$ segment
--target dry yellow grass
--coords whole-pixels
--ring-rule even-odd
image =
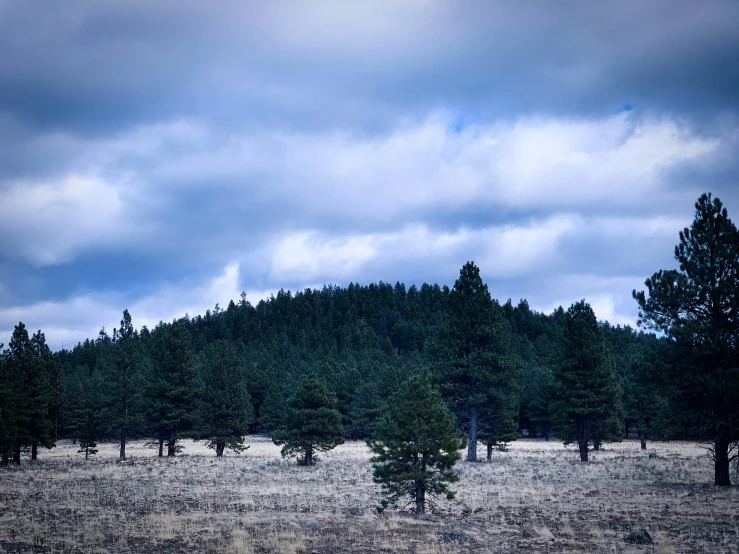
[[[85,553],[148,552],[307,553],[316,552],[397,552],[439,554],[458,552],[739,552],[739,493],[713,488],[711,468],[704,451],[689,443],[652,444],[649,451],[658,454],[651,459],[634,441],[609,446],[581,465],[574,450],[555,442],[517,441],[507,453],[496,452],[492,463],[459,464],[458,500],[439,503],[435,512],[419,519],[400,512],[377,517],[378,487],[372,483],[368,449],[361,443],[348,443],[323,456],[317,467],[305,468],[280,458],[279,449],[263,438],[251,437],[247,454],[216,459],[204,446],[186,441],[184,455],[175,459],[159,459],[139,442],[129,445],[129,461],[118,462],[116,445],[102,445],[98,456],[86,462],[67,441],[51,451],[42,452],[38,464],[0,470],[0,552],[78,552]],[[646,528],[654,540],[654,545],[633,545],[626,540],[630,531]]]

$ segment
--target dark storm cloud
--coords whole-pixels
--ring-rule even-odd
[[[97,3],[75,0],[67,2],[6,2],[0,14],[0,50],[11,53],[0,67],[0,108],[36,126],[102,133],[138,123],[196,114],[228,126],[234,122],[306,128],[347,127],[369,130],[394,123],[399,117],[424,117],[428,110],[449,107],[486,119],[513,112],[600,114],[613,112],[628,102],[640,109],[666,109],[689,114],[734,108],[739,92],[739,7],[734,1],[570,2],[488,3],[405,2],[379,2],[372,11],[363,3],[353,4],[358,15],[339,3],[323,2],[310,9],[296,2],[256,3],[218,2],[208,6],[193,2],[156,2]]]
[[[733,1],[503,2],[412,0],[405,2],[201,2],[193,0],[0,2],[0,172],[0,334],[20,317],[55,330],[55,344],[117,321],[121,308],[134,306],[148,322],[211,306],[245,289],[254,297],[278,288],[378,280],[452,283],[462,262],[478,260],[496,298],[527,298],[540,310],[588,296],[602,316],[627,321],[635,311],[627,295],[651,272],[669,263],[678,229],[689,223],[696,195],[711,189],[739,214],[739,32],[739,4]]]

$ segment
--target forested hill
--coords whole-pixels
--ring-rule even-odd
[[[253,306],[242,294],[242,300],[192,318],[188,317],[132,333],[136,363],[143,375],[157,375],[166,365],[166,344],[178,328],[177,343],[191,352],[194,361],[209,345],[227,340],[238,356],[255,416],[249,430],[268,432],[275,426],[285,403],[303,374],[320,374],[335,394],[348,438],[361,438],[369,435],[383,400],[410,374],[422,372],[435,362],[427,347],[445,333],[450,310],[450,288],[436,285],[406,286],[381,283],[367,285],[331,286],[295,293],[285,290]],[[565,311],[561,308],[548,315],[532,311],[525,300],[517,304],[492,302],[495,318],[505,325],[505,339],[520,362],[516,393],[520,401],[518,427],[532,436],[548,435],[550,426],[549,407],[552,384],[552,369],[556,365]],[[104,379],[120,355],[121,332],[131,334],[130,323],[122,322],[124,330],[115,329],[110,337],[105,332],[70,349],[58,353],[66,402],[58,420],[60,436],[71,436],[80,425],[75,420],[75,397],[79,379],[98,374]],[[654,336],[602,323],[602,329],[624,382],[623,391],[627,408],[632,384],[639,376],[630,375],[636,360],[650,357],[658,344]],[[131,392],[131,411],[139,410],[142,417],[132,418],[129,433],[133,436],[152,436],[156,426],[147,410],[147,384],[135,385]],[[638,414],[626,412],[623,417],[637,422]]]

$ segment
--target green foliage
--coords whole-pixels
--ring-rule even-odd
[[[390,506],[396,506],[404,499],[410,499],[417,514],[424,514],[426,502],[432,497],[442,495],[451,500],[456,495],[448,486],[458,480],[458,476],[452,468],[461,457],[459,450],[464,447],[465,441],[460,439],[456,428],[454,415],[448,410],[438,391],[434,390],[426,377],[415,376],[408,379],[388,401],[386,414],[379,422],[376,429],[376,439],[368,439],[367,443],[374,454],[372,458],[374,481],[381,485],[384,498],[379,509],[383,510]]]
[[[584,300],[573,305],[567,310],[562,341],[562,357],[554,372],[554,398],[551,406],[556,436],[566,444],[577,442],[583,462],[587,460],[588,445],[598,446],[604,441],[620,441],[623,436],[621,402],[621,387],[612,358],[607,350],[593,310]]]
[[[31,447],[32,459],[35,459],[38,446],[53,448],[56,440],[56,429],[54,423],[60,409],[60,388],[59,365],[46,344],[44,334],[39,331],[30,337],[23,323],[19,323],[15,328],[7,350],[3,353],[0,365],[0,436],[0,454],[3,464],[7,463],[11,455],[16,463],[20,463],[21,450]]]
[[[375,429],[383,411],[384,403],[380,397],[378,388],[376,384],[372,382],[368,382],[360,385],[354,392],[349,411],[349,424],[346,429],[347,437],[353,440],[370,438],[374,436]]]
[[[678,410],[689,418],[691,424],[699,429],[699,437],[712,440],[715,457],[715,485],[730,486],[730,445],[739,438],[739,348],[737,344],[739,333],[739,233],[719,199],[703,194],[695,204],[695,215],[691,227],[680,232],[675,254],[680,269],[660,270],[645,281],[648,293],[632,291],[640,310],[640,325],[665,332],[674,348],[673,361],[669,366],[678,392],[671,399]]]
[[[286,427],[274,433],[273,438],[275,444],[282,445],[282,457],[288,457],[299,453],[300,465],[313,465],[316,459],[313,452],[327,451],[336,447],[344,442],[340,411],[335,408],[336,402],[334,394],[330,392],[324,379],[316,376],[303,376],[299,382],[295,394],[288,399],[287,408]]]
[[[208,447],[214,449],[218,457],[222,456],[225,448],[240,453],[249,447],[244,445],[244,435],[248,434],[250,425],[254,419],[254,412],[242,368],[243,362],[226,340],[219,339],[204,348],[197,358],[197,370],[201,381],[200,386],[202,394],[199,400],[197,419],[197,438],[207,441]]]
[[[102,402],[110,430],[118,436],[120,447],[120,459],[126,458],[125,449],[129,433],[141,423],[140,415],[141,403],[142,381],[146,361],[141,351],[140,344],[133,327],[131,317],[128,310],[124,310],[119,331],[114,329],[113,339],[109,339],[103,328],[97,340],[96,348],[98,355],[95,371],[101,375],[105,383]]]
[[[286,415],[286,406],[284,397],[280,389],[275,383],[271,383],[268,388],[265,396],[260,408],[260,414],[258,420],[259,428],[265,433],[270,435],[279,429],[283,428]]]
[[[476,461],[477,442],[481,439],[491,443],[505,442],[517,438],[518,395],[516,379],[522,362],[511,349],[509,326],[499,306],[491,298],[486,285],[482,281],[478,268],[471,261],[462,268],[448,299],[449,316],[440,329],[432,348],[432,355],[437,358],[437,377],[452,410],[468,436],[468,461]]]
[[[152,364],[147,376],[145,407],[148,428],[156,431],[157,438],[163,437],[167,442],[168,456],[174,456],[177,450],[177,440],[195,429],[197,404],[200,393],[200,387],[194,355],[191,348],[191,334],[183,321],[167,326],[160,325],[154,332],[149,346]]]

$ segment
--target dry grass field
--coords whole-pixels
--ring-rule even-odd
[[[401,512],[377,516],[378,488],[372,483],[368,449],[361,443],[348,443],[325,455],[315,467],[305,468],[280,458],[279,449],[263,438],[252,436],[247,454],[219,459],[201,445],[187,441],[183,455],[174,459],[160,459],[138,442],[129,446],[130,459],[120,464],[115,445],[103,445],[97,457],[86,462],[67,441],[41,455],[38,464],[0,470],[0,552],[179,553],[191,552],[264,553],[380,552],[435,553],[460,552],[718,552],[739,552],[739,492],[713,488],[711,468],[702,449],[690,443],[652,444],[646,453],[634,441],[608,446],[585,464],[578,462],[576,452],[555,442],[517,441],[508,453],[495,452],[492,463],[459,464],[458,499],[439,503],[434,512],[419,519]],[[639,544],[639,529],[648,531],[653,544]]]

